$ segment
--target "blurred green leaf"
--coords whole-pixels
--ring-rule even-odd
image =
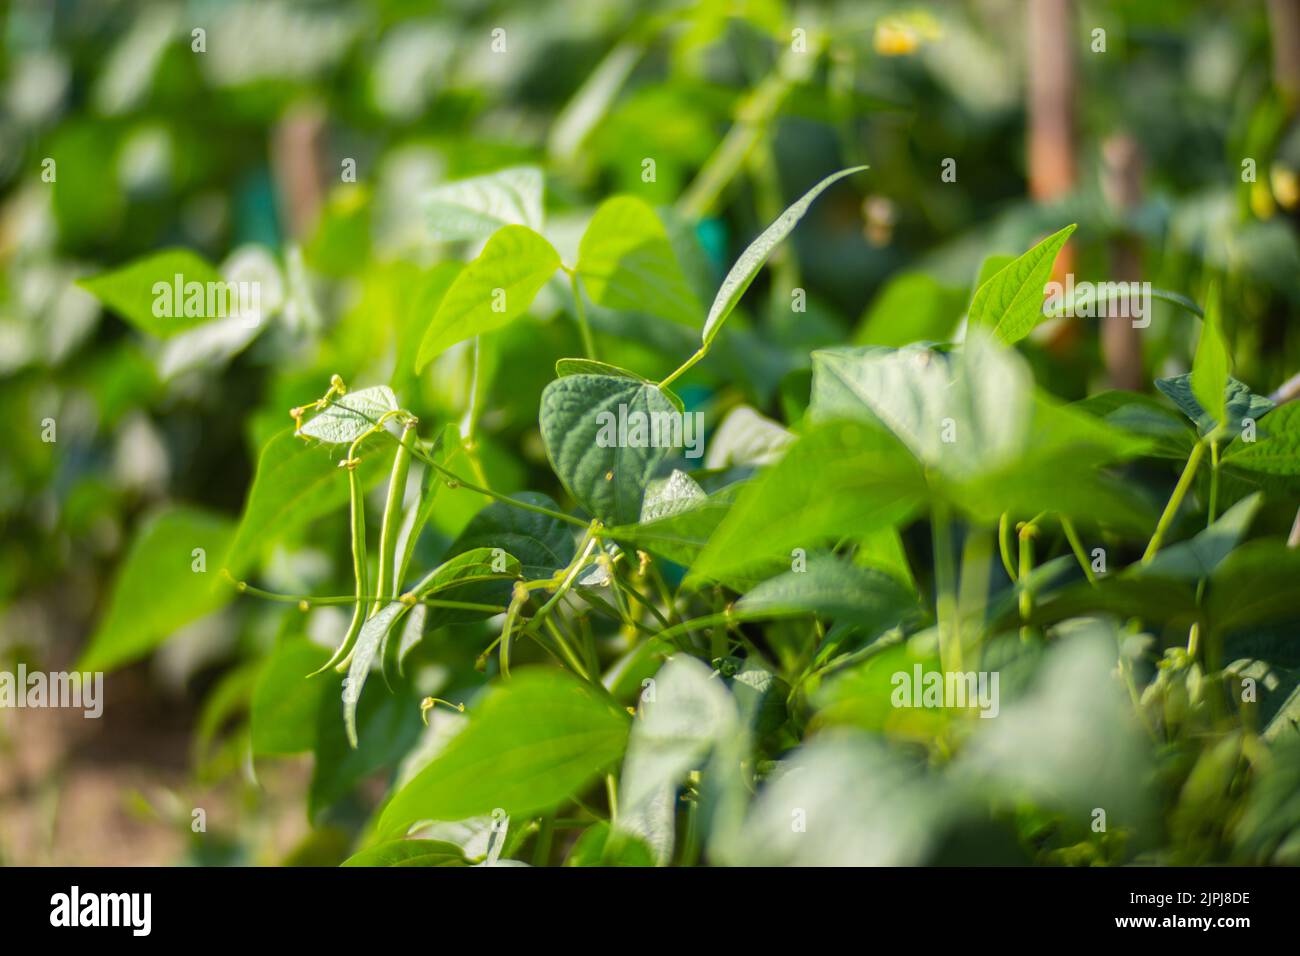
[[[490,813],[499,807],[512,816],[543,811],[578,793],[622,754],[628,732],[628,715],[570,676],[547,668],[516,670],[509,681],[497,685],[473,712],[468,726],[393,798],[379,819],[379,834],[404,832],[411,824],[426,820],[457,820]]]
[[[466,339],[503,327],[525,313],[537,294],[561,264],[558,253],[544,238],[525,226],[508,224],[494,233],[478,256],[459,273],[441,300],[423,335],[415,363],[416,372],[420,372],[448,347]]]
[[[108,671],[143,656],[180,628],[221,607],[233,597],[234,591],[216,579],[231,543],[234,527],[227,518],[197,508],[179,507],[162,512],[142,526],[128,552],[114,584],[108,607],[81,657],[77,670]]]

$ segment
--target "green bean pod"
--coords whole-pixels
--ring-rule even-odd
[[[369,610],[372,617],[387,601],[397,599],[401,583],[398,579],[396,563],[397,541],[400,534],[403,501],[415,434],[415,421],[407,421],[394,460],[388,490],[388,494],[380,531],[380,548],[376,597]]]
[[[311,676],[321,673],[332,667],[345,668],[366,619],[366,599],[368,592],[368,577],[364,501],[364,493],[360,477],[357,470],[357,462],[354,458],[348,464],[351,514],[352,548],[356,601],[352,620],[342,642],[328,661]]]

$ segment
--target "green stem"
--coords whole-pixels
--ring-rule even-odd
[[[939,625],[941,669],[946,672],[961,671],[961,651],[957,607],[956,575],[951,536],[951,527],[947,504],[937,501],[932,510],[931,525],[935,565],[935,599]]]
[[[1018,529],[1019,552],[1018,575],[1019,594],[1018,599],[1018,608],[1022,625],[1026,625],[1033,609],[1033,596],[1029,584],[1029,578],[1033,568],[1034,557],[1033,548],[1033,538],[1036,533],[1036,526],[1031,522]],[[1029,641],[1029,627],[1021,626],[1021,641]]]
[[[1216,515],[1219,486],[1220,458],[1218,440],[1211,441],[1211,474],[1207,522],[1207,528],[1214,522]]]
[[[415,439],[415,421],[408,420],[403,430],[391,472],[387,499],[381,525],[378,576],[376,591],[379,597],[371,607],[370,616],[376,614],[384,600],[396,599],[401,584],[396,578],[396,561],[397,539],[400,529],[402,508],[411,457],[411,449]]]
[[[708,349],[708,345],[703,345],[680,366],[665,378],[658,383],[660,390],[665,388],[701,360],[707,353]]]
[[[1183,471],[1159,520],[1141,560],[1141,564],[1148,564],[1158,551],[1165,535],[1185,497],[1205,452],[1205,445],[1198,441],[1190,454]]]
[[[576,270],[566,270],[569,276],[575,307],[575,316],[580,332],[586,357],[592,360],[597,360],[597,352],[587,316],[578,277]]]
[[[1060,513],[1059,518],[1068,542],[1086,578],[1091,585],[1096,586],[1097,580],[1086,557],[1086,553],[1083,548],[1081,540],[1073,523],[1066,515]]]
[[[999,520],[998,535],[999,552],[1003,566],[1009,579],[1013,582],[1017,579],[1017,574],[1012,560],[1009,542],[1010,515],[1004,511]]]

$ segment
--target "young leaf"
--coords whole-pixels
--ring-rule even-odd
[[[777,461],[794,439],[794,435],[780,424],[760,414],[750,406],[742,405],[732,409],[718,426],[710,441],[704,466],[710,470],[739,465],[764,465]]]
[[[388,386],[375,386],[350,392],[332,399],[331,403],[303,424],[297,434],[333,444],[349,444],[371,429],[386,413],[398,409],[396,397]]]
[[[1194,357],[1191,375],[1191,386],[1193,394],[1202,408],[1216,421],[1224,421],[1226,402],[1225,394],[1229,378],[1229,359],[1221,328],[1219,287],[1215,284],[1209,292],[1198,346]]]
[[[551,381],[542,393],[540,423],[543,441],[555,472],[575,499],[594,516],[609,524],[629,524],[639,520],[644,489],[669,453],[668,447],[651,447],[649,427],[655,416],[679,417],[677,412],[657,386],[621,377],[589,375],[574,375]],[[640,438],[632,434],[632,418],[647,423]],[[619,424],[628,421],[628,435],[619,435]]]
[[[818,196],[834,183],[854,173],[866,170],[868,166],[857,166],[839,171],[823,179],[789,207],[746,248],[725,277],[711,306],[702,333],[703,346],[708,346],[772,252],[792,231]]]
[[[526,312],[536,295],[561,264],[558,252],[541,236],[523,225],[506,225],[492,235],[477,258],[461,271],[443,297],[423,336],[415,366],[419,373],[448,347],[466,339],[505,326]]]
[[[1222,412],[1217,416],[1204,408],[1194,393],[1191,373],[1155,381],[1156,388],[1165,395],[1195,424],[1201,436],[1208,435],[1221,420],[1227,433],[1236,433],[1245,419],[1258,419],[1275,407],[1274,402],[1268,397],[1255,394],[1243,383],[1231,377],[1227,379],[1224,392]]]
[[[454,821],[488,813],[499,807],[512,816],[544,811],[582,790],[597,774],[621,757],[628,734],[628,717],[616,705],[567,674],[549,669],[530,668],[515,671],[510,680],[495,687],[474,711],[467,728],[451,740],[446,749],[400,790],[383,812],[376,831],[382,835],[401,833],[417,822],[429,820]]]
[[[607,309],[646,312],[670,321],[693,325],[698,321],[702,308],[678,263],[664,227],[651,207],[641,200],[630,196],[619,196],[606,201],[596,211],[581,240],[576,270],[582,277],[593,302]]]
[[[990,329],[1001,342],[1011,344],[1027,336],[1044,318],[1043,306],[1046,286],[1050,279],[1053,264],[1059,252],[1076,228],[1074,223],[1043,240],[995,274],[977,289],[968,312],[970,326],[981,325]]]
[[[484,239],[505,225],[521,225],[538,232],[542,229],[544,183],[542,169],[530,166],[507,168],[488,174],[442,184],[425,193],[421,201],[433,238],[444,241]]]
[[[292,427],[274,436],[263,449],[226,565],[233,575],[238,576],[255,561],[266,545],[311,524],[323,516],[342,509],[350,499],[347,471],[338,467],[339,450],[308,443],[295,435]],[[362,455],[362,484],[369,488],[385,474],[388,449],[378,446]]]
[[[607,528],[607,534],[619,541],[631,544],[650,553],[689,567],[696,559],[731,507],[742,485],[733,483],[706,497],[690,476],[684,476],[694,490],[684,483],[667,479],[657,486],[652,482],[647,491],[640,523]]]
[[[216,580],[232,538],[233,526],[227,518],[194,508],[176,508],[158,514],[140,529],[123,562],[122,569],[114,584],[107,609],[79,662],[77,670],[108,671],[143,656],[180,628],[228,603],[234,592]]]
[[[182,247],[161,251],[136,260],[116,270],[80,280],[78,284],[138,329],[157,338],[166,338],[201,324],[216,316],[206,315],[206,292],[209,283],[218,283],[223,280],[217,269],[195,253]],[[184,285],[192,282],[201,284],[205,292],[205,306],[200,315],[186,315]],[[181,301],[175,301],[175,290],[178,275],[182,286]],[[165,300],[155,293],[155,284],[166,285]],[[157,310],[170,314],[158,315]],[[168,303],[170,308],[161,308]]]

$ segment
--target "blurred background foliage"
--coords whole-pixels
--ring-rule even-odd
[[[0,661],[71,667],[105,618],[108,596],[134,540],[174,523],[227,536],[243,503],[259,449],[337,373],[358,384],[389,382],[426,423],[456,422],[466,407],[468,350],[453,348],[420,377],[403,361],[424,327],[419,297],[431,267],[464,250],[433,241],[418,196],[448,180],[529,162],[545,168],[547,233],[569,262],[594,204],[627,191],[660,207],[680,258],[706,303],[736,252],[791,200],[833,169],[866,162],[871,171],[829,191],[748,295],[732,329],[684,397],[713,421],[740,401],[792,422],[807,401],[809,350],[846,341],[891,345],[950,336],[986,256],[1017,253],[1066,222],[1080,223],[1067,263],[1080,279],[1140,278],[1199,299],[1210,278],[1220,277],[1238,379],[1267,394],[1300,368],[1297,217],[1300,213],[1300,30],[1294,5],[1143,0],[1032,5],[1066,10],[1063,28],[1016,0],[947,3],[591,0],[551,2],[9,0],[0,23],[0,406],[6,410],[0,486]],[[275,816],[276,789],[247,765],[246,709],[262,659],[284,633],[332,636],[339,614],[241,602],[214,607],[182,590],[132,621],[131,647],[111,660],[110,708],[100,728],[55,728],[37,743],[57,756],[27,761],[13,721],[2,724],[0,857],[17,861],[276,860],[338,861],[367,804],[356,785],[403,753],[420,730],[409,708],[385,738],[392,751],[348,756],[283,785],[288,812]],[[230,274],[259,276],[274,315],[251,333],[151,340],[102,307],[75,281],[170,245],[192,248]],[[537,399],[558,358],[579,353],[565,288],[545,289],[524,325],[484,340],[489,375],[480,452],[493,487],[561,494],[537,437]],[[1139,367],[1141,383],[1187,370],[1199,323],[1161,302],[1139,344],[1107,348],[1091,321],[1050,322],[1023,345],[1040,381],[1067,400],[1081,398]],[[262,561],[261,579],[284,591],[347,591],[346,515],[338,512],[297,530]],[[691,351],[698,326],[592,308],[603,359],[654,376],[669,372]],[[189,836],[188,791],[218,783],[240,824],[214,839],[133,843],[96,828],[157,826]],[[47,817],[91,765],[111,807],[69,836]],[[420,552],[434,560],[482,504],[468,493],[443,506]],[[434,639],[426,653],[445,687],[465,686],[475,653]],[[174,585],[163,571],[143,581],[142,603]],[[806,288],[807,312],[793,313],[785,289]],[[1073,51],[1062,74],[1050,52],[1062,42]],[[308,786],[315,829],[297,818]]]

